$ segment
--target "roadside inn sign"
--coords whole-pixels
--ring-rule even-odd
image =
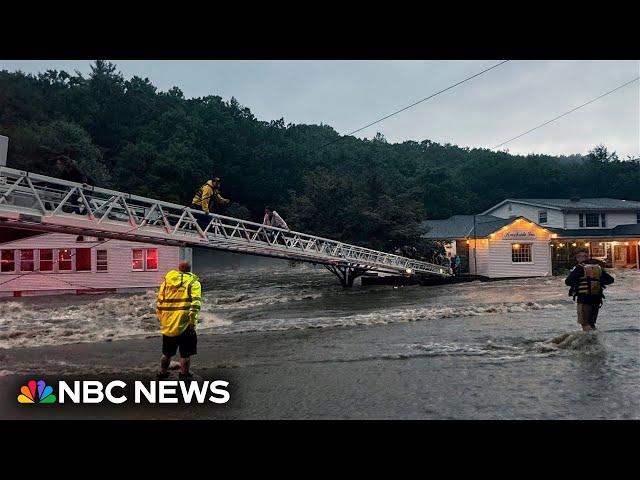
[[[535,231],[509,231],[503,235],[503,239],[508,240],[533,240],[537,239]]]

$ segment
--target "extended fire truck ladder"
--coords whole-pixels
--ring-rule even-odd
[[[210,213],[198,224],[197,217],[205,214],[184,206],[102,188],[90,186],[0,166],[0,226],[8,226],[35,231],[64,233],[120,239],[157,244],[198,247],[293,260],[323,265],[340,279],[343,286],[351,286],[355,278],[369,271],[395,274],[446,277],[451,275],[446,267],[299,232],[286,230],[236,218]]]

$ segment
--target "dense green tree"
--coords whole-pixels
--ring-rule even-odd
[[[110,185],[110,176],[103,162],[103,158],[99,148],[93,143],[88,133],[81,127],[75,123],[62,120],[55,120],[47,123],[34,123],[26,125],[20,129],[16,129],[11,141],[15,147],[13,151],[12,162],[24,169],[50,175],[55,175],[54,164],[57,157],[62,155],[73,159],[82,171],[90,172],[91,177],[100,185]]]
[[[8,164],[13,167],[52,175],[52,160],[61,153],[72,158],[103,186],[188,205],[195,190],[211,175],[222,177],[222,194],[233,202],[218,211],[260,222],[265,204],[278,209],[293,229],[390,251],[400,248],[425,256],[434,246],[420,239],[420,222],[427,218],[445,218],[452,214],[477,213],[508,197],[531,197],[606,196],[640,200],[640,159],[621,160],[604,146],[595,146],[586,156],[511,155],[507,151],[467,148],[425,140],[391,144],[379,132],[370,140],[341,136],[329,125],[286,124],[284,119],[260,121],[234,97],[227,101],[216,95],[187,99],[177,86],[162,93],[146,78],[125,78],[111,62],[96,61],[88,75],[51,70],[35,75],[0,70],[0,134],[11,137]]]

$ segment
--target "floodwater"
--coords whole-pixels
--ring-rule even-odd
[[[315,418],[530,419],[640,419],[640,273],[636,270],[612,270],[617,281],[606,290],[607,299],[598,319],[598,332],[579,332],[574,306],[561,277],[465,283],[428,287],[358,286],[345,291],[326,269],[278,261],[237,258],[233,255],[218,254],[195,261],[204,286],[202,320],[199,330],[199,353],[193,360],[193,370],[200,374],[231,376],[238,402],[213,413],[172,413],[177,418]],[[153,375],[160,352],[154,306],[155,292],[131,295],[30,298],[0,302],[0,379],[37,373],[45,375],[116,374],[123,372]]]

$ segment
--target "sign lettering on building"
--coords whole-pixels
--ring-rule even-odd
[[[508,240],[506,239],[521,240],[533,240],[537,239],[535,231],[511,231],[503,234],[503,239]]]

